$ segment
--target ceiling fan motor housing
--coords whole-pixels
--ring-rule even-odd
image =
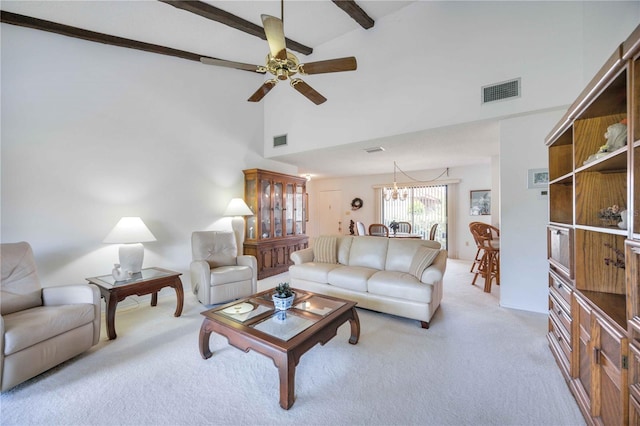
[[[267,69],[270,73],[274,75],[280,80],[285,80],[291,76],[296,74],[298,71],[299,62],[297,57],[293,54],[291,52],[287,52],[287,60],[279,59],[274,57],[269,53],[266,60],[267,64]]]

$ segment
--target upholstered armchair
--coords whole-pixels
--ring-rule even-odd
[[[1,390],[5,391],[89,349],[99,341],[101,316],[100,293],[95,285],[83,284],[41,288],[31,246],[25,242],[0,244],[1,267],[0,336],[1,341],[0,366]]]
[[[205,305],[217,304],[252,295],[257,292],[257,261],[254,256],[246,255],[237,256],[237,244],[234,233],[230,231],[198,231],[192,233],[192,259],[190,270],[192,291],[200,302]]]

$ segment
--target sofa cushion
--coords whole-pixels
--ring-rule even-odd
[[[404,272],[410,272],[410,267],[416,253],[420,247],[424,246],[436,249],[440,249],[441,246],[439,242],[427,240],[415,239],[411,239],[391,238],[388,243],[388,247],[385,266],[384,270]]]
[[[37,274],[36,266],[31,247],[27,242],[20,242],[18,243],[8,243],[2,244],[1,283],[0,305],[1,315],[5,315],[26,309],[43,305],[41,286]]]
[[[431,248],[424,246],[420,246],[414,255],[409,269],[409,272],[419,280],[421,279],[422,274],[426,268],[430,266],[438,255],[440,250]]]
[[[215,268],[221,266],[236,265],[237,249],[235,234],[231,231],[198,231],[192,233],[192,256],[193,260],[206,260],[211,268]]]
[[[354,237],[348,236],[341,236],[338,240],[338,263],[345,265],[349,265],[349,254]]]
[[[213,286],[224,284],[228,284],[231,282],[236,282],[248,280],[252,280],[253,276],[253,271],[251,267],[247,266],[222,266],[217,268],[212,269],[210,275],[210,284]]]
[[[341,266],[332,270],[328,274],[328,283],[337,287],[357,291],[366,292],[368,287],[367,286],[368,279],[378,271],[376,269],[357,266]]]
[[[3,316],[5,330],[4,341],[4,355],[6,356],[24,349],[33,345],[81,326],[93,322],[95,315],[95,304],[73,304],[71,305],[41,306]]]
[[[289,268],[289,274],[290,278],[293,278],[311,281],[324,284],[329,283],[328,273],[331,271],[341,266],[336,264],[308,262],[298,265],[291,265]]]
[[[313,244],[314,262],[326,263],[330,263],[335,264],[337,260],[336,247],[337,237],[333,236],[320,236],[315,239]]]
[[[349,255],[349,266],[358,266],[380,270],[385,269],[385,265],[389,238],[366,236],[359,236],[353,238]]]
[[[404,299],[424,303],[430,303],[433,286],[422,283],[412,275],[408,273],[393,271],[378,271],[368,280],[368,290],[370,294],[399,299]]]

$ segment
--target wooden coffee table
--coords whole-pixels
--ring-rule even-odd
[[[140,295],[152,294],[151,301],[151,306],[157,306],[157,294],[163,287],[170,287],[174,288],[176,292],[177,304],[174,316],[179,317],[182,312],[184,300],[184,295],[182,283],[179,277],[182,273],[156,267],[142,269],[140,273],[134,274],[129,280],[117,281],[110,275],[86,278],[86,280],[98,286],[102,296],[105,300],[106,308],[106,326],[108,338],[111,340],[116,339],[117,335],[115,329],[115,313],[118,302],[123,300],[127,297],[133,295]]]
[[[292,307],[286,311],[275,311],[271,297],[273,289],[237,301],[203,312],[204,319],[200,329],[199,340],[200,353],[205,360],[213,356],[209,346],[210,334],[214,332],[227,338],[229,344],[245,352],[252,350],[271,358],[278,369],[280,381],[280,406],[284,409],[289,409],[294,403],[295,368],[303,354],[319,343],[323,345],[335,336],[339,327],[348,320],[352,331],[348,343],[355,344],[359,341],[360,327],[359,320],[355,307],[357,303],[341,299],[294,289],[296,296]]]

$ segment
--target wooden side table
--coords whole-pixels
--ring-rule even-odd
[[[157,306],[157,295],[158,291],[165,287],[172,287],[176,290],[177,304],[174,316],[179,317],[182,312],[184,300],[184,295],[182,283],[180,277],[181,273],[161,268],[153,267],[144,269],[139,273],[135,274],[129,279],[121,281],[116,281],[112,275],[105,275],[96,277],[86,278],[86,280],[98,286],[102,296],[105,300],[106,308],[106,326],[108,338],[111,340],[116,339],[117,335],[115,329],[115,315],[117,304],[128,296],[135,295],[141,296],[143,295],[152,294],[151,301],[151,306]]]

